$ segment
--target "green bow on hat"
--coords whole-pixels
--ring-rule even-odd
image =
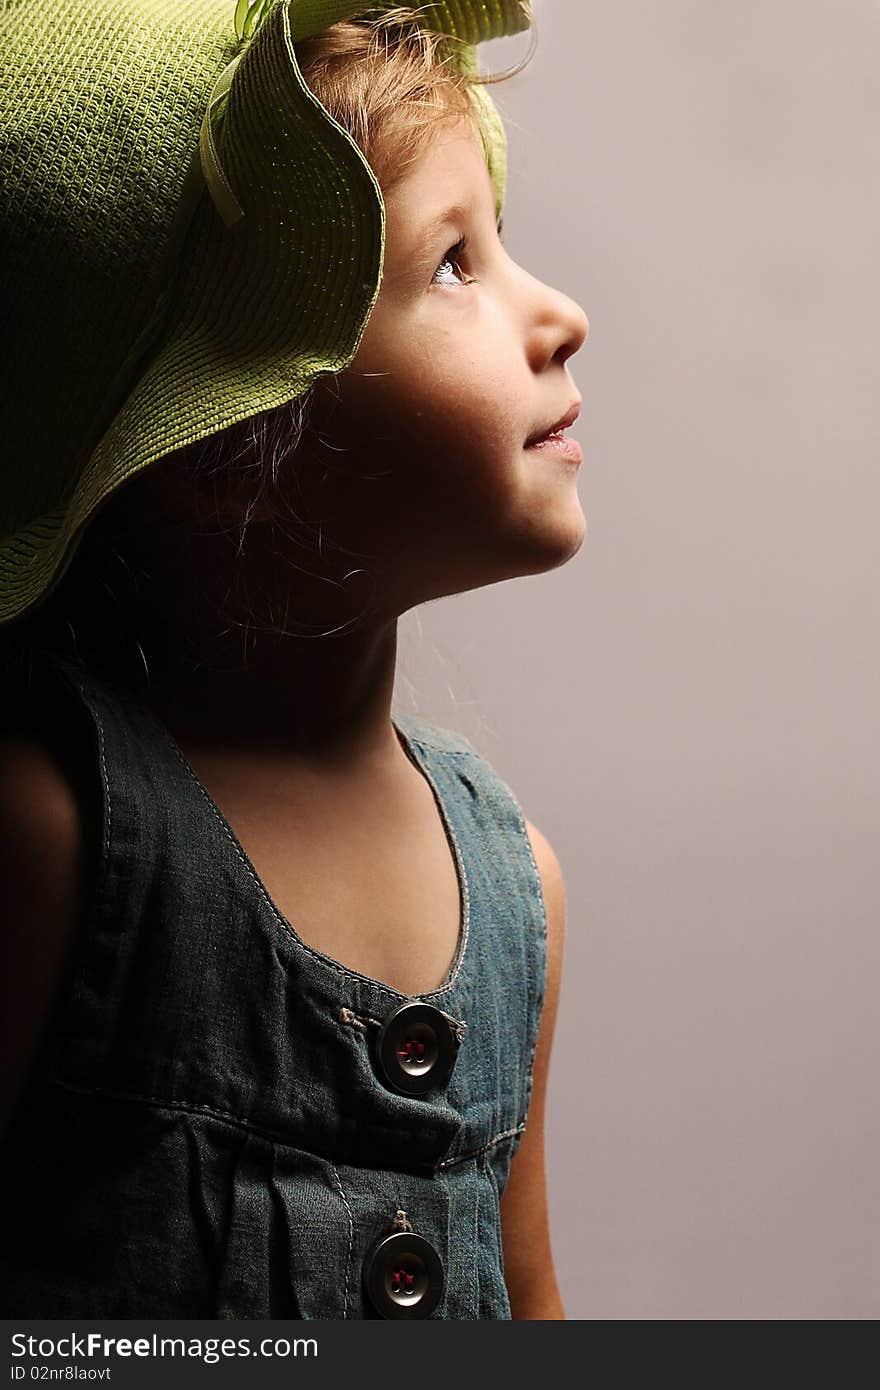
[[[88,519],[125,480],[172,451],[302,395],[319,375],[343,370],[354,356],[379,292],[384,254],[385,210],[378,182],[355,142],[307,88],[297,64],[294,44],[340,20],[393,8],[339,0],[222,0],[20,0],[0,10],[0,307],[7,344],[0,423],[0,624],[17,618],[55,587],[70,564]],[[476,44],[529,28],[529,0],[438,0],[420,6],[419,22],[456,40],[449,55],[464,71],[477,72]],[[504,202],[506,147],[503,125],[486,87],[471,87],[500,215]]]

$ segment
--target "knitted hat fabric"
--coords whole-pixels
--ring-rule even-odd
[[[297,64],[295,43],[344,18],[365,17],[391,8],[340,0],[273,0],[257,5],[225,0],[7,0],[0,8],[0,313],[7,347],[0,398],[0,624],[17,619],[49,593],[67,571],[89,518],[124,481],[165,455],[303,394],[320,374],[340,372],[353,359],[379,292],[385,246],[385,209],[378,182],[355,142],[308,89]],[[450,61],[476,74],[476,44],[529,28],[529,0],[447,0],[420,6],[419,22],[447,36]],[[506,142],[501,119],[485,86],[470,88],[500,216],[505,192]]]

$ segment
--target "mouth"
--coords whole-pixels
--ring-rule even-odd
[[[577,441],[564,437],[563,430],[573,424],[579,414],[581,401],[577,401],[564,416],[553,425],[541,432],[530,436],[524,447],[531,452],[547,451],[578,464],[582,461],[581,447]]]
[[[561,434],[550,434],[550,435],[526,447],[526,451],[535,454],[546,453],[576,465],[582,463],[582,451],[581,446],[576,440],[568,438]]]
[[[579,399],[561,418],[547,427],[529,436],[525,442],[525,447],[530,448],[551,438],[560,436],[562,431],[572,425],[578,417],[581,403]]]

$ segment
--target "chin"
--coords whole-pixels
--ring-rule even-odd
[[[530,528],[526,545],[533,553],[533,564],[526,573],[540,573],[561,567],[573,558],[579,552],[587,534],[587,523],[581,507],[567,508],[565,516],[545,517],[543,525]]]
[[[465,592],[521,577],[541,574],[563,566],[578,553],[586,537],[587,523],[583,512],[578,504],[505,519],[506,523],[493,527],[483,513],[456,536],[458,544],[455,560],[449,564],[449,549],[440,552],[444,558],[432,565],[422,551],[414,563],[419,577],[419,590],[410,598],[410,606],[452,594]]]

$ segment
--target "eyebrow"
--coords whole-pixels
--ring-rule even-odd
[[[472,207],[459,204],[447,208],[444,212],[421,228],[418,239],[422,243],[433,239],[448,225],[463,220],[472,212]],[[498,220],[497,229],[500,234],[503,229],[503,217]]]
[[[426,263],[430,260],[435,242],[445,227],[461,222],[473,213],[473,207],[461,204],[456,204],[446,208],[443,212],[420,228],[416,236],[414,253],[420,263]],[[502,235],[504,222],[501,216],[496,224],[499,237]]]

